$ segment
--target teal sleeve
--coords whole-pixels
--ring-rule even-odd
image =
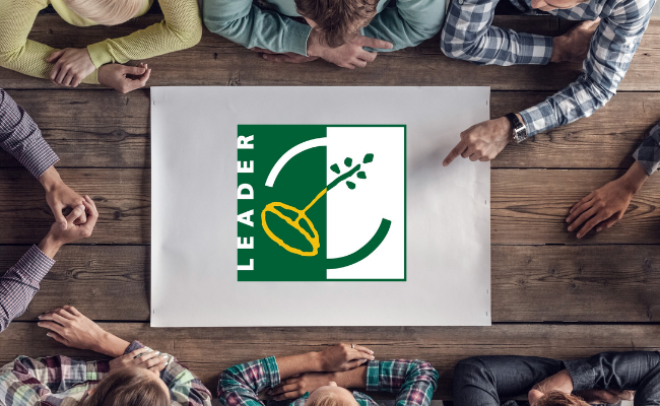
[[[300,23],[287,16],[282,15],[274,11],[263,10],[252,4],[252,0],[205,0],[203,10],[204,23],[209,30],[243,46],[249,49],[257,47],[280,53],[292,52],[298,54],[307,56],[307,41],[312,28],[307,25]]]
[[[432,37],[439,32],[445,19],[446,7],[446,0],[397,0],[397,7],[388,7],[378,14],[367,27],[362,30],[364,36],[385,40],[393,44],[393,49],[378,49],[379,52],[389,52],[419,45],[423,41]]]

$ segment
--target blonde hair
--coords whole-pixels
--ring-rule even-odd
[[[347,402],[343,399],[334,391],[324,391],[313,399],[307,402],[305,406],[352,406],[356,403]]]
[[[99,24],[109,26],[121,24],[135,17],[145,5],[147,0],[64,0],[67,6],[77,15],[93,21]]]

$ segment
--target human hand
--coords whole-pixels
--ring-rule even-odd
[[[147,64],[140,63],[137,67],[118,64],[107,64],[99,68],[98,77],[100,84],[110,87],[124,94],[140,88],[144,87],[149,79],[151,72]]]
[[[564,34],[553,38],[553,49],[551,57],[551,62],[567,62],[580,63],[585,59],[589,51],[592,38],[600,22],[600,18],[593,21],[585,21],[581,22]]]
[[[59,223],[54,223],[49,232],[39,245],[39,249],[52,259],[63,245],[83,239],[91,236],[99,215],[96,207],[93,201],[86,195],[83,204],[75,207],[73,211],[67,217],[67,229],[63,231]],[[82,216],[86,211],[87,221],[83,224],[76,224]]]
[[[121,368],[134,367],[146,369],[158,376],[160,376],[160,372],[166,368],[169,362],[169,358],[166,354],[162,354],[158,351],[154,351],[148,348],[143,347],[132,352],[118,357],[110,361],[109,365],[111,372]]]
[[[39,321],[38,326],[50,330],[46,335],[69,347],[96,351],[101,347],[101,343],[107,338],[108,333],[90,319],[85,316],[72,306],[65,306],[39,316]]]
[[[578,239],[583,237],[592,229],[597,226],[596,233],[609,228],[623,217],[632,199],[648,177],[642,166],[635,162],[631,168],[621,177],[592,192],[574,205],[570,210],[569,215],[565,221],[570,224],[567,231],[572,232],[584,224],[577,234]]]
[[[55,83],[69,87],[76,87],[88,76],[96,69],[86,48],[65,48],[51,54],[46,60],[46,62],[55,64],[51,70],[49,77]]]
[[[263,59],[273,62],[294,63],[303,63],[315,61],[318,57],[305,56],[290,52],[286,53],[277,53],[270,51],[266,49],[254,47],[249,50],[262,54]]]
[[[341,343],[317,353],[320,367],[320,371],[328,372],[345,371],[355,368],[371,360],[375,359],[373,351],[363,346],[351,344]]]
[[[512,129],[510,121],[505,117],[486,121],[473,126],[460,134],[461,140],[447,156],[443,162],[443,166],[447,166],[460,155],[464,158],[468,158],[472,161],[488,161],[494,159],[506,146],[512,138]]]
[[[336,382],[336,373],[316,373],[312,372],[284,380],[278,385],[270,389],[265,393],[269,396],[272,396],[274,400],[278,401],[298,399],[308,392],[312,392],[320,387],[327,386],[332,382]]]
[[[338,66],[350,69],[357,67],[366,67],[368,62],[373,62],[377,56],[377,52],[368,52],[362,48],[367,47],[375,49],[393,49],[393,44],[386,41],[359,35],[352,41],[338,47],[332,48],[325,46],[320,43],[318,33],[312,29],[308,42],[308,55],[315,57],[319,57]]]
[[[73,208],[82,205],[84,200],[80,195],[75,192],[64,183],[54,166],[52,166],[42,174],[39,180],[46,192],[46,199],[50,208],[54,215],[57,222],[63,231],[67,229],[67,220],[63,213],[63,208]],[[81,216],[76,220],[75,224],[82,224],[86,222],[86,213],[83,209]]]
[[[600,389],[587,390],[587,391],[578,392],[575,394],[591,404],[619,404],[622,400],[629,401],[634,400],[635,391],[621,391],[609,389],[608,390]]]

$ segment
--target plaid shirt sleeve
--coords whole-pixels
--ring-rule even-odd
[[[444,54],[450,57],[469,61],[481,65],[495,64],[507,66],[517,64],[549,64],[552,53],[553,41],[551,37],[533,34],[521,33],[508,29],[504,29],[492,26],[495,8],[499,0],[452,0],[441,36],[441,48]]]
[[[221,374],[218,386],[218,395],[221,403],[225,406],[258,406],[264,404],[259,400],[258,393],[261,391],[279,384],[280,380],[279,370],[274,356],[233,366],[225,371]]]
[[[649,176],[653,174],[660,166],[660,123],[651,130],[650,134],[638,148],[633,155],[634,159],[643,167]]]
[[[6,365],[0,369],[0,404],[7,406],[30,406],[40,404],[59,404],[63,401],[51,395],[67,391],[79,384],[93,382],[97,382],[104,378],[109,371],[109,365],[107,361],[88,361],[76,360],[63,356],[57,356],[35,359],[24,356],[20,356],[11,363]],[[82,390],[87,390],[85,386]]]
[[[168,354],[163,354],[168,356],[168,365],[161,373],[161,380],[168,386],[173,404],[191,406],[211,406],[212,394],[192,372],[184,366],[178,362],[176,358]],[[125,349],[125,354],[141,348],[145,348],[150,349],[138,341],[134,341]]]
[[[48,257],[36,246],[32,246],[23,256],[16,265],[9,269],[0,279],[0,332],[6,329],[11,321],[15,318],[23,314],[34,296],[39,289],[39,283],[51,269],[55,261]]]
[[[433,394],[437,387],[438,374],[436,370],[432,367],[430,363],[417,360],[394,360],[390,361],[369,361],[367,368],[367,380],[366,391],[377,391],[397,393],[396,406],[402,406],[411,405],[426,406],[430,405]]]
[[[9,153],[23,165],[37,179],[49,168],[60,160],[42,136],[41,132],[36,124],[32,119],[4,90],[0,88],[0,147]]]
[[[539,104],[520,113],[526,125],[529,136],[560,126],[591,115],[607,103],[615,94],[620,82],[624,77],[650,20],[651,10],[656,0],[628,0],[619,3],[611,9],[609,15],[603,18],[594,35],[589,53],[584,63],[582,75],[567,87]]]

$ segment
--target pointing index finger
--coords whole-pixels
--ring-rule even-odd
[[[443,162],[443,166],[447,166],[456,158],[464,152],[467,148],[467,142],[466,144],[464,137],[448,155]]]

